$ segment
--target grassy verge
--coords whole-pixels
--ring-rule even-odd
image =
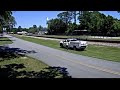
[[[120,48],[113,47],[107,46],[92,45],[88,45],[88,46],[85,51],[81,51],[67,50],[63,48],[60,48],[59,46],[59,42],[57,41],[50,40],[46,40],[34,38],[22,36],[15,35],[15,36],[24,40],[25,40],[39,44],[47,46],[53,48],[65,51],[72,53],[83,55],[93,57],[102,59],[112,61],[120,62]]]
[[[7,59],[3,61],[0,62],[0,66],[2,66],[12,64],[23,64],[25,68],[18,68],[18,71],[22,71],[20,70],[24,71],[22,70],[29,71],[37,71],[37,72],[48,66],[48,65],[40,61],[30,57],[25,56],[23,57],[18,57],[13,59],[7,60]]]
[[[13,43],[12,42],[9,38],[5,37],[0,37],[0,45],[9,44]]]

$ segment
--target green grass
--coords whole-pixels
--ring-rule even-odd
[[[25,40],[39,44],[47,46],[53,48],[65,51],[72,53],[83,55],[93,57],[102,59],[112,61],[120,62],[120,48],[107,46],[92,45],[88,45],[88,46],[85,51],[81,51],[67,50],[63,48],[60,48],[59,43],[59,41],[50,40],[46,40],[34,38],[22,36],[15,35],[15,36],[24,40]]]
[[[0,62],[0,66],[11,64],[24,64],[25,68],[19,69],[18,68],[18,72],[19,70],[22,71],[20,70],[31,71],[36,71],[37,72],[48,66],[48,65],[40,61],[30,57],[24,56],[26,57],[19,57],[9,60],[5,60]]]
[[[11,44],[12,42],[9,38],[5,37],[0,37],[0,45]]]

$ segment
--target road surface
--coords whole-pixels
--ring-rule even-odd
[[[41,45],[26,41],[13,37],[12,36],[6,35],[8,37],[12,40],[13,40],[13,43],[8,45],[11,48],[19,48],[25,50],[31,51],[35,51],[37,53],[33,53],[27,54],[27,55],[35,58],[42,61],[51,66],[58,66],[67,68],[67,70],[72,77],[75,78],[120,78],[120,63],[116,62],[108,61],[95,58],[79,55],[63,51],[55,49]]]

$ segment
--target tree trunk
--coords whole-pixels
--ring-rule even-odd
[[[74,22],[76,25],[76,11],[74,11]]]

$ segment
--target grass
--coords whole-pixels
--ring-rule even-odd
[[[34,38],[22,36],[15,35],[15,37],[19,37],[18,38],[32,42],[43,45],[53,48],[65,51],[72,53],[83,55],[93,57],[102,59],[111,61],[120,62],[120,48],[108,46],[93,45],[88,45],[88,46],[85,51],[81,51],[67,50],[63,48],[60,48],[59,43],[59,41],[50,40],[46,40]]]
[[[37,72],[48,66],[48,65],[40,61],[30,57],[24,56],[26,57],[20,57],[9,60],[5,60],[0,62],[0,66],[2,66],[10,64],[24,64],[25,68],[19,69],[17,70],[20,71],[18,70],[22,71],[20,70],[31,71],[36,71]]]
[[[0,37],[0,45],[11,44],[12,42],[9,38],[5,37]]]

